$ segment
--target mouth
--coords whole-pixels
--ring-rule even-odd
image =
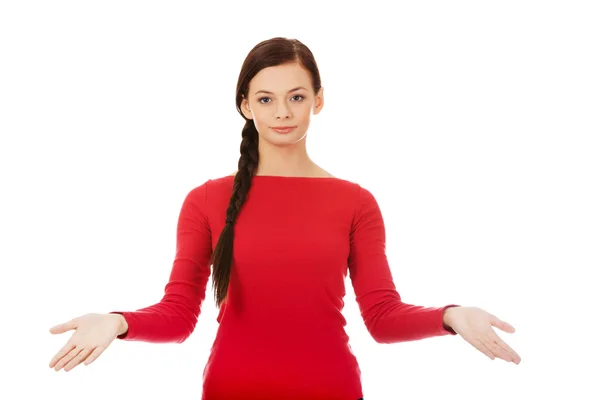
[[[281,127],[272,127],[271,129],[278,133],[283,134],[289,133],[295,129],[297,127],[293,126],[287,126],[283,127],[283,126]]]

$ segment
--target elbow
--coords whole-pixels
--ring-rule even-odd
[[[374,323],[374,320],[365,323],[366,328],[370,335],[376,343],[383,344],[385,344],[390,343],[389,338],[387,338],[382,330],[377,328],[377,324]]]
[[[369,332],[374,341],[379,344],[387,344],[394,343],[391,341],[379,332],[376,330],[371,329]]]
[[[166,303],[163,299],[163,303],[169,304],[163,309],[169,317],[164,323],[171,325],[171,330],[176,338],[173,342],[180,343],[184,343],[191,335],[194,331],[197,324],[200,311],[199,307],[191,308],[185,304],[172,302]]]
[[[195,329],[197,323],[197,319],[195,319],[183,318],[181,322],[181,330],[178,338],[175,342],[180,344],[183,343],[191,336]]]

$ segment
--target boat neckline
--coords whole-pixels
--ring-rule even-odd
[[[326,177],[304,176],[287,176],[267,175],[254,175],[253,178],[265,178],[288,179],[292,179],[315,180],[343,180],[342,178],[334,177]],[[226,178],[235,178],[235,175],[227,175]]]
[[[322,181],[326,182],[337,181],[345,182],[347,180],[333,176],[294,176],[272,175],[254,175],[252,178],[253,180],[257,178],[260,180],[266,180],[291,181]],[[224,179],[231,179],[235,178],[235,175],[226,175]]]

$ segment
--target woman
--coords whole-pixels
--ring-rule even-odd
[[[274,38],[260,43],[249,53],[242,66],[237,85],[236,106],[246,123],[242,131],[241,155],[236,173],[207,181],[190,191],[183,203],[178,221],[176,255],[164,295],[159,303],[136,311],[116,311],[106,314],[88,314],[51,328],[54,335],[75,328],[75,334],[50,362],[50,368],[70,370],[82,362],[87,365],[95,360],[115,338],[151,342],[182,342],[190,336],[196,326],[211,269],[216,303],[219,308],[219,327],[203,376],[203,399],[327,399],[354,400],[362,398],[361,372],[344,329],[346,322],[342,315],[345,276],[349,273],[362,317],[370,334],[378,343],[393,343],[446,335],[459,335],[491,359],[496,357],[519,364],[520,358],[493,330],[492,325],[512,334],[514,327],[479,308],[450,305],[428,308],[402,302],[394,284],[385,251],[385,229],[381,212],[374,196],[360,185],[333,176],[313,162],[307,154],[306,141],[311,115],[320,113],[325,103],[318,69],[311,51],[298,40]]]

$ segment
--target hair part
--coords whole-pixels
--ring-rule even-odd
[[[211,257],[213,286],[216,305],[219,309],[227,296],[233,260],[234,230],[235,223],[249,191],[259,163],[258,143],[259,139],[258,132],[253,120],[245,117],[241,110],[242,101],[248,98],[249,84],[253,77],[264,68],[296,62],[308,71],[311,76],[313,90],[316,95],[321,88],[320,74],[313,55],[309,48],[298,40],[281,37],[276,37],[258,43],[249,53],[243,63],[238,79],[236,90],[236,109],[246,122],[242,130],[242,139],[240,147],[240,156],[238,164],[238,171],[234,178],[232,192],[224,220],[226,222]]]

